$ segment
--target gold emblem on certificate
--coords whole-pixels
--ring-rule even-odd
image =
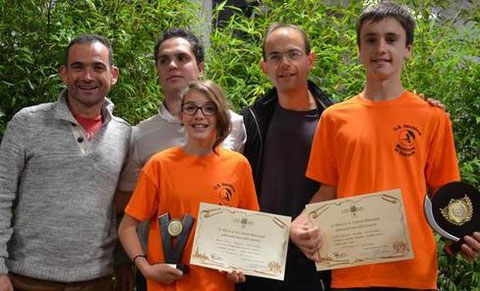
[[[473,211],[473,206],[471,201],[466,195],[461,199],[451,199],[448,204],[445,208],[441,208],[441,212],[447,221],[458,226],[460,226],[467,222],[471,220]]]
[[[391,190],[316,203],[307,205],[306,210],[310,221],[319,227],[322,234],[323,246],[319,252],[320,261],[316,263],[317,270],[327,270],[369,264],[413,259],[413,255],[402,198],[400,189]]]

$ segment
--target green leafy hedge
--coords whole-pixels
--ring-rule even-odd
[[[116,64],[120,69],[120,78],[110,95],[116,105],[116,113],[133,124],[154,114],[163,96],[157,84],[152,52],[155,41],[164,29],[171,27],[191,27],[200,32],[204,30],[198,5],[195,1],[155,0],[0,0],[0,137],[4,132],[7,121],[22,107],[55,100],[62,86],[57,71],[64,58],[65,47],[74,36],[83,33],[98,33],[107,36],[113,43]],[[310,37],[313,50],[316,54],[316,64],[310,77],[336,100],[341,101],[359,92],[364,86],[364,71],[357,58],[355,21],[363,9],[361,1],[282,0],[253,1],[252,15],[245,16],[243,12],[233,8],[234,16],[211,32],[207,54],[206,75],[224,86],[233,107],[238,110],[251,103],[271,86],[259,68],[263,31],[272,21],[299,24]],[[405,0],[416,17],[418,26],[415,37],[413,58],[407,63],[404,72],[404,83],[407,88],[442,101],[447,107],[453,121],[459,160],[463,179],[479,187],[480,153],[480,74],[478,52],[480,47],[479,4],[474,1],[463,1],[464,7],[453,1],[431,0]],[[478,261],[470,263],[458,257],[449,259],[439,252],[440,262],[439,286],[441,290],[480,290],[480,265]],[[349,2],[345,6],[338,2]]]

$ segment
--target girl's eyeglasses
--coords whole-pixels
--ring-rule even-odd
[[[212,116],[217,114],[218,110],[216,104],[212,102],[208,102],[202,105],[203,106],[198,106],[193,102],[187,102],[182,104],[182,112],[185,114],[190,115],[192,116],[196,114],[198,110],[201,110],[202,114],[206,116]]]

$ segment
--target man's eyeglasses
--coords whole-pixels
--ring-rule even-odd
[[[185,114],[192,116],[196,114],[198,110],[201,110],[202,114],[206,116],[212,116],[217,114],[218,110],[216,104],[212,102],[208,102],[202,105],[203,106],[198,106],[193,102],[187,102],[182,104],[182,112]]]
[[[274,64],[279,63],[280,63],[284,56],[286,56],[288,60],[293,61],[295,61],[301,58],[304,54],[302,51],[295,49],[293,49],[283,53],[273,53],[268,55],[266,59],[267,59],[267,62],[274,63]]]

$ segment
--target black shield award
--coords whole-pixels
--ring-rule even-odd
[[[461,182],[453,182],[442,186],[432,198],[426,196],[424,208],[426,218],[430,225],[439,235],[452,241],[452,244],[447,244],[445,251],[451,255],[459,251],[465,235],[471,235],[476,231],[480,231],[480,192],[474,187],[468,184]]]
[[[166,213],[158,217],[158,221],[160,229],[160,233],[162,241],[164,258],[165,258],[165,263],[170,264],[171,266],[180,270],[185,274],[187,274],[189,269],[188,265],[180,263],[182,254],[190,234],[194,219],[193,217],[188,214],[184,214],[183,220],[175,219],[170,220],[169,214]]]

